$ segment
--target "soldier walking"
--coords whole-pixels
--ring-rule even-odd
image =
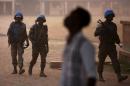
[[[99,60],[98,68],[99,80],[101,81],[105,81],[102,74],[103,72],[103,68],[104,62],[107,56],[107,54],[110,58],[112,62],[113,67],[117,76],[119,82],[120,82],[127,79],[128,77],[129,76],[125,76],[121,75],[121,71],[120,66],[117,55],[116,45],[114,44],[118,44],[120,47],[120,41],[119,37],[117,33],[117,27],[115,23],[113,22],[112,21],[115,16],[114,12],[110,9],[108,10],[106,10],[104,16],[106,20],[103,22],[99,21],[99,23],[100,23],[96,29],[95,34],[95,36],[98,36],[100,41],[99,48],[98,56]]]
[[[47,25],[42,24],[46,22],[45,16],[44,15],[40,15],[36,20],[36,22],[32,27],[30,30],[29,34],[29,38],[32,44],[32,59],[30,63],[29,69],[28,73],[29,71],[29,75],[32,75],[32,71],[33,67],[37,60],[39,53],[41,57],[41,66],[40,64],[41,68],[40,77],[47,77],[47,76],[44,72],[44,71],[46,64],[46,60],[47,54],[49,50],[48,41],[48,30]]]
[[[8,42],[11,47],[12,64],[13,64],[14,69],[12,73],[13,74],[17,74],[17,63],[19,66],[19,74],[23,74],[25,71],[23,68],[23,60],[24,46],[24,42],[26,41],[26,45],[25,46],[28,47],[29,45],[29,43],[26,30],[26,25],[22,22],[23,18],[23,14],[19,12],[17,12],[14,17],[14,20],[16,20],[12,22],[9,27],[7,34],[8,38]],[[18,61],[17,58],[17,54],[18,56]]]

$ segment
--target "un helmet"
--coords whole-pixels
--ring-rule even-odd
[[[114,10],[108,9],[104,12],[104,17],[107,18],[105,17],[111,16],[115,17],[115,13],[112,11]]]
[[[37,17],[36,21],[43,20],[47,21],[46,20],[46,19],[44,15],[41,15]]]
[[[18,18],[22,18],[20,19],[23,20],[23,14],[20,12],[16,12],[16,15],[15,13],[14,19]]]

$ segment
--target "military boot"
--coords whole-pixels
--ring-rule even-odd
[[[20,75],[24,73],[25,71],[25,69],[20,69],[19,72]]]
[[[44,72],[40,72],[40,77],[47,77],[47,76]]]
[[[42,62],[41,67],[40,77],[46,77],[48,76],[44,73],[45,65],[47,64],[43,63]]]
[[[19,72],[20,75],[24,73],[25,71],[25,69],[23,69],[23,65],[19,66],[20,69]]]
[[[30,74],[28,75],[32,75],[32,70],[33,66],[31,65],[30,64],[28,72]]]
[[[104,79],[102,73],[99,73],[99,81],[104,82],[106,81]]]
[[[44,71],[46,64],[44,61],[42,64],[41,62],[41,68],[40,77],[47,77],[47,76],[44,72]]]
[[[127,79],[129,77],[126,75],[121,75],[119,76],[118,77],[118,82],[121,82]]]
[[[13,70],[12,74],[17,74],[17,66],[14,66],[14,70]]]

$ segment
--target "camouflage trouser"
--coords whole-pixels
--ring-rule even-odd
[[[103,72],[103,68],[104,62],[107,56],[107,54],[110,58],[112,62],[112,63],[115,73],[120,74],[121,70],[120,72],[120,66],[117,56],[116,46],[114,45],[101,45],[99,48],[99,53],[98,54],[99,60],[98,69],[98,73],[102,73]]]
[[[41,64],[40,67],[41,65],[41,70],[45,70],[44,69],[46,65],[46,58],[47,56],[46,49],[43,47],[32,46],[32,59],[30,63],[31,67],[32,65],[33,67],[36,62],[39,55],[40,53],[41,59]]]
[[[24,51],[23,44],[22,43],[18,43],[16,44],[12,44],[11,47],[11,53],[12,59],[12,63],[14,66],[18,66],[16,65],[18,64],[20,68],[23,67],[23,55]],[[18,61],[17,58],[17,54],[18,56]]]

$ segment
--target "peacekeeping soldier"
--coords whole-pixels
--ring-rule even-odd
[[[102,74],[103,72],[103,68],[104,62],[107,56],[107,54],[110,58],[112,62],[113,67],[117,76],[119,82],[120,82],[127,79],[128,77],[129,76],[125,76],[121,75],[121,71],[120,66],[117,55],[116,45],[114,44],[119,44],[117,45],[121,46],[119,37],[117,33],[117,27],[115,23],[113,22],[112,21],[115,16],[114,12],[111,9],[107,10],[106,9],[104,16],[106,19],[103,23],[100,19],[99,23],[100,23],[98,27],[97,27],[95,32],[95,36],[98,36],[100,41],[99,48],[98,56],[99,58],[98,70],[99,78],[100,81],[105,81]]]
[[[17,12],[14,17],[14,20],[16,20],[12,22],[9,27],[7,34],[8,38],[8,42],[11,47],[12,65],[13,63],[14,69],[12,73],[13,74],[17,74],[17,64],[19,65],[20,71],[19,69],[19,74],[23,74],[25,71],[23,68],[23,57],[24,49],[25,45],[27,48],[29,45],[28,37],[27,34],[26,29],[26,25],[22,22],[23,18],[23,14],[19,12]],[[26,41],[26,44],[23,43]],[[17,58],[17,54],[18,56],[18,61]]]
[[[47,54],[49,50],[48,41],[48,30],[47,25],[42,24],[46,22],[45,16],[44,15],[40,15],[36,20],[36,23],[34,24],[30,30],[29,34],[29,38],[32,44],[32,59],[30,63],[29,69],[28,73],[29,71],[29,75],[32,75],[32,71],[33,67],[37,60],[39,53],[41,56],[41,66],[40,64],[41,68],[40,77],[47,77],[47,76],[44,72],[44,71],[46,64],[46,60]]]

